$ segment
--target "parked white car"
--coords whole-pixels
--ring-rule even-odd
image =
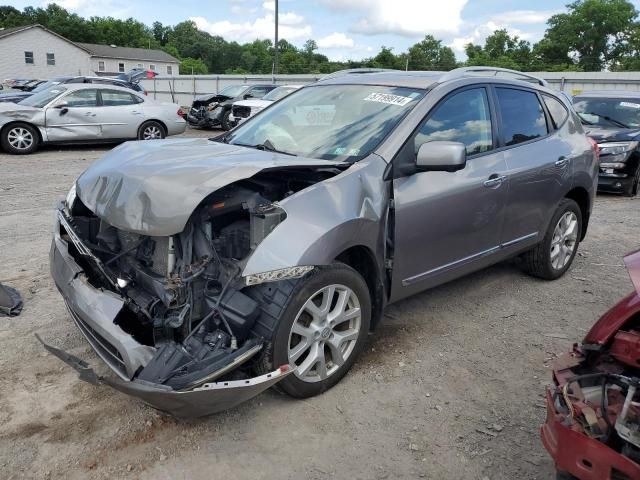
[[[263,97],[259,99],[252,99],[235,102],[232,107],[229,119],[232,126],[237,126],[256,114],[276,101],[288,95],[294,91],[302,87],[302,85],[283,85],[273,90]]]
[[[177,104],[158,102],[129,89],[110,85],[86,84],[59,84],[38,93],[17,103],[0,103],[0,146],[9,154],[32,154],[43,143],[81,143],[116,142],[133,139],[152,140],[183,133],[187,127],[182,112]]]

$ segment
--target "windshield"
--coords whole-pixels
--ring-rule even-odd
[[[284,87],[279,87],[266,94],[262,99],[270,101],[277,101],[291,93],[297,89],[297,87],[286,87],[282,86]]]
[[[42,108],[59,96],[67,90],[64,86],[55,86],[47,90],[39,92],[18,102],[18,104],[37,108]]]
[[[242,92],[246,90],[248,87],[247,85],[232,85],[226,87],[219,92],[219,95],[223,95],[229,97],[235,97],[239,96]]]
[[[584,121],[590,124],[605,126],[614,126],[622,128],[631,128],[640,127],[640,98],[619,98],[575,97],[573,104],[575,109]]]
[[[259,115],[242,124],[225,137],[226,141],[233,144],[277,151],[317,159],[356,161],[370,154],[385,137],[418,102],[424,95],[425,91],[420,89],[380,86],[356,85],[321,85],[301,89],[283,99]]]

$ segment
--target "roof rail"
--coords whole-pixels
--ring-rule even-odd
[[[319,81],[341,76],[346,75],[357,74],[374,73],[392,71],[399,71],[395,69],[377,68],[362,67],[364,68],[355,68],[336,71],[325,75],[319,78]]]
[[[445,74],[439,81],[442,82],[464,77],[471,73],[493,73],[493,77],[501,73],[508,74],[523,78],[536,83],[547,88],[549,86],[547,81],[538,77],[515,70],[497,67],[472,66],[470,67],[463,67],[455,69]]]

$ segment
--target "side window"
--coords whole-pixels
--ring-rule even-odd
[[[46,55],[47,61],[47,65],[55,65],[55,54],[53,53],[47,53]]]
[[[542,95],[543,99],[548,109],[553,122],[556,129],[563,125],[569,114],[565,106],[558,100],[554,98],[547,95]]]
[[[24,52],[25,58],[25,63],[28,64],[34,64],[34,55],[32,51],[26,51]]]
[[[496,88],[497,97],[502,119],[503,138],[506,145],[510,146],[525,142],[546,135],[548,132],[545,114],[536,94],[533,92],[508,88]]]
[[[415,152],[424,143],[434,141],[453,141],[465,143],[468,156],[490,151],[493,147],[491,118],[486,88],[475,88],[455,94],[436,107],[427,120],[420,128],[415,138]]]
[[[80,107],[93,107],[97,106],[97,89],[88,89],[84,90],[78,90],[69,94],[61,100],[65,102],[69,108]]]
[[[118,72],[123,73],[125,72],[125,64],[123,63],[118,63]]]
[[[99,61],[98,64],[98,68],[99,72],[105,72],[105,62],[103,61]]]
[[[131,105],[139,103],[138,99],[134,95],[124,92],[113,90],[101,90],[102,102],[103,106],[118,106]]]

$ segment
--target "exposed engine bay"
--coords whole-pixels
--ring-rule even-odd
[[[233,98],[223,95],[215,95],[196,98],[192,104],[187,119],[191,125],[205,128],[209,128],[221,125],[222,115],[222,111],[221,104],[232,99]]]
[[[286,212],[278,205],[278,201],[340,172],[338,168],[301,168],[288,168],[285,175],[281,170],[263,171],[254,176],[226,186],[207,197],[193,213],[182,233],[166,237],[153,237],[119,230],[96,216],[77,198],[59,214],[61,238],[67,241],[70,254],[84,271],[92,287],[117,293],[125,299],[125,305],[113,321],[139,343],[156,349],[153,358],[134,374],[136,379],[180,391],[193,388],[214,380],[241,378],[250,371],[251,360],[263,347],[263,340],[251,331],[261,312],[261,305],[251,294],[251,288],[241,274],[244,264],[253,251],[286,217]],[[129,378],[123,366],[120,376]]]
[[[559,471],[579,479],[609,478],[619,480],[640,478],[640,296],[634,292],[618,303],[595,324],[581,345],[575,344],[572,351],[559,357],[554,364],[554,386],[547,391],[547,421],[541,430],[543,443],[554,459]],[[640,280],[640,251],[625,259],[634,283]]]

